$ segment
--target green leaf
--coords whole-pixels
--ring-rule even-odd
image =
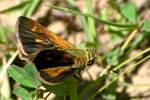
[[[85,49],[86,47],[86,43],[84,42],[85,43],[81,43],[75,47],[78,47],[76,48]]]
[[[16,11],[21,9],[29,3],[29,1],[25,1],[21,3],[12,7],[5,9],[1,11],[0,12],[1,13],[6,13]]]
[[[62,83],[61,84],[53,85],[46,85],[47,92],[48,91],[49,91],[53,93],[58,96],[63,96],[68,94],[67,89],[68,84]]]
[[[112,39],[108,42],[109,47],[113,48],[117,45],[121,43],[123,41],[123,37],[122,37],[118,34],[111,34]]]
[[[7,42],[6,37],[5,30],[1,25],[0,28],[0,43],[6,43]]]
[[[11,77],[16,81],[25,86],[34,88],[35,86],[25,72],[24,69],[14,65],[10,67],[8,71],[8,72],[10,76]]]
[[[114,66],[118,64],[119,62],[119,57],[123,55],[123,51],[119,48],[115,49],[105,54],[107,58],[107,63],[110,65],[114,65]]]
[[[33,1],[29,4],[28,9],[25,9],[28,11],[24,11],[27,13],[24,15],[29,17],[33,15],[37,10],[40,6],[39,5],[44,1],[40,0],[31,0]]]
[[[16,88],[14,91],[14,95],[15,93],[18,97],[19,96],[23,98],[23,100],[31,100],[32,98],[30,94],[30,92],[29,92],[25,89],[21,87]]]
[[[28,64],[26,65],[25,65],[24,69],[26,73],[34,85],[37,86],[41,85],[41,82],[37,76],[38,72],[38,71],[34,65],[32,64]]]
[[[133,3],[126,3],[122,5],[121,4],[120,10],[122,15],[130,21],[133,22],[135,22],[137,17],[136,9],[136,5]]]
[[[68,76],[66,81],[65,79],[62,83],[53,85],[46,85],[45,83],[45,86],[47,90],[45,91],[49,91],[53,93],[58,96],[62,96],[69,95],[72,93],[69,93],[74,91],[75,92],[73,89],[77,88],[75,86],[73,87],[71,86],[75,84],[76,80],[74,77]]]
[[[118,64],[118,61],[117,56],[112,57],[111,59],[109,59],[111,58],[107,59],[107,63],[110,65],[114,65],[114,66]]]
[[[104,96],[106,97],[104,97],[105,99],[106,100],[116,100],[116,95],[114,94],[107,93],[109,94]]]
[[[146,20],[144,22],[144,30],[148,32],[150,32],[150,19]]]

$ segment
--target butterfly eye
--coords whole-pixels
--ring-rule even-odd
[[[89,60],[87,64],[89,66],[93,65],[93,64],[95,60],[93,59],[94,60]]]

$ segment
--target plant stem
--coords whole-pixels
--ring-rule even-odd
[[[101,92],[105,89],[107,88],[112,84],[119,79],[119,76],[116,77],[116,78],[112,80],[107,84],[106,84],[96,92],[94,93],[93,94],[89,99],[89,100],[93,100],[93,99],[97,94]],[[129,73],[131,69],[132,71],[133,68],[137,68],[135,67],[140,64],[146,60],[148,60],[150,57],[150,55],[147,56],[141,60],[130,67],[130,69],[129,69],[124,72],[123,73],[122,75]],[[149,49],[150,49],[150,48],[149,47]]]
[[[95,38],[96,38],[96,34],[95,21],[93,18],[88,17],[88,21],[87,19],[88,23],[88,28],[89,32],[88,30],[88,36],[89,40],[88,41],[94,42]],[[93,9],[92,4],[92,0],[86,0],[87,6],[87,12],[89,15],[93,15]]]
[[[18,49],[12,56],[7,63],[7,64],[2,67],[3,68],[0,75],[0,85],[3,81],[3,77],[5,74],[6,72],[7,74],[7,70],[14,60],[18,54]]]
[[[136,28],[140,25],[139,24],[135,24],[129,25],[125,24],[125,25],[115,23],[106,21],[101,19],[98,18],[100,17],[93,16],[89,14],[85,13],[81,13],[81,12],[70,9],[60,7],[56,6],[49,5],[45,5],[45,6],[49,6],[54,9],[61,10],[59,11],[67,12],[71,13],[75,15],[79,15],[92,18],[95,20],[100,22],[106,24],[118,27],[122,27],[131,28]]]
[[[124,50],[128,47],[128,45],[131,41],[138,31],[138,29],[136,29],[132,31],[130,35],[126,41],[123,45],[121,49]]]
[[[143,51],[132,57],[128,59],[122,63],[118,65],[118,66],[113,69],[113,71],[116,71],[122,67],[126,64],[138,57],[144,54],[145,53],[146,53],[150,51],[150,48],[147,48],[147,49]]]
[[[28,17],[32,16],[35,11],[40,3],[41,3],[41,0],[32,0],[32,1],[29,7],[28,8],[28,12],[27,10],[26,16]]]

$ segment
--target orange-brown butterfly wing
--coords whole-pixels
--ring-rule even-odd
[[[40,73],[39,77],[44,83],[49,84],[56,84],[60,82],[61,82],[61,80],[65,78],[65,76],[74,71],[73,70],[71,67],[63,66],[65,67],[60,66],[62,67],[58,67],[48,68],[40,70],[40,71],[39,75]]]
[[[81,76],[78,74],[80,74],[80,69],[78,68],[72,68],[69,66],[59,66],[61,67],[48,68],[40,70],[39,77],[44,83],[49,84],[54,84],[61,83],[66,77],[67,75],[67,78],[71,76],[72,75],[79,79],[80,80],[81,80]],[[72,74],[73,73],[75,74]],[[79,78],[78,76],[79,75]]]
[[[23,56],[29,59],[30,61],[33,57],[31,59],[31,55],[33,56],[37,54],[40,51],[44,49],[52,49],[59,48],[63,49],[70,48],[75,48],[75,46],[71,43],[65,40],[58,36],[54,33],[50,31],[46,28],[33,20],[23,16],[21,16],[20,18],[19,16],[16,27],[17,31],[17,40],[20,47],[19,48],[20,52],[21,50],[21,56]]]

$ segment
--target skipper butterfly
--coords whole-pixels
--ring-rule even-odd
[[[22,60],[26,60],[27,62],[31,62],[35,65],[39,72],[38,77],[46,84],[53,84],[61,82],[65,77],[66,79],[68,75],[72,75],[78,78],[81,78],[81,72],[85,67],[86,65],[90,65],[94,63],[93,53],[89,52],[89,50],[85,50],[79,49],[74,45],[58,36],[54,33],[46,28],[35,21],[29,18],[22,16],[21,15],[18,19],[16,26],[17,34],[17,39],[19,52],[19,56]]]

